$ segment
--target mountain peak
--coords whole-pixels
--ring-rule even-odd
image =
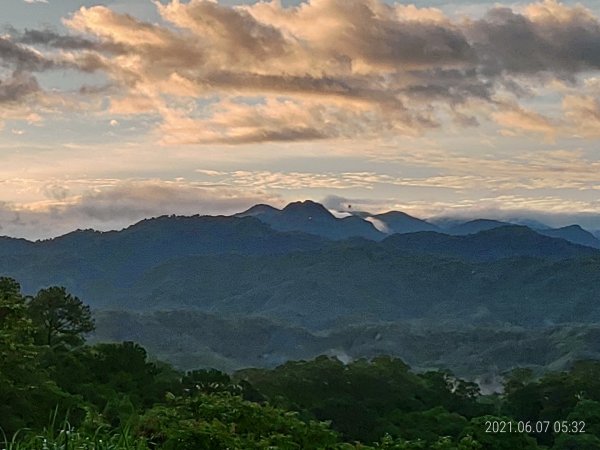
[[[561,230],[568,230],[585,231],[580,225],[576,224],[572,224],[572,225],[565,226],[557,229]]]
[[[309,200],[304,201],[292,202],[285,207],[282,211],[286,213],[305,214],[312,217],[320,217],[335,218],[324,206],[319,203]]]
[[[587,231],[577,224],[573,224],[565,227],[555,229],[539,230],[539,233],[553,237],[565,239],[571,242],[595,248],[600,248],[600,240],[591,233]]]
[[[512,224],[505,222],[496,220],[488,219],[475,219],[462,223],[450,228],[447,232],[453,235],[463,235],[474,234],[483,231],[485,231],[500,227],[511,226]]]
[[[394,210],[375,215],[374,217],[383,218],[390,217],[400,217],[416,219],[416,218],[404,212],[395,210]]]
[[[257,216],[268,214],[274,214],[280,211],[280,210],[274,207],[267,204],[257,204],[244,211],[235,215],[238,217]]]
[[[409,233],[425,231],[439,231],[439,228],[435,225],[420,219],[414,217],[406,213],[399,211],[390,211],[385,213],[379,214],[372,217],[378,221],[383,222],[388,230],[389,233]]]

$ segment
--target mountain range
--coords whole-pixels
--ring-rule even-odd
[[[358,330],[393,324],[418,323],[486,328],[566,326],[573,323],[588,324],[600,323],[600,251],[596,238],[579,227],[534,229],[501,221],[477,220],[444,227],[397,212],[373,215],[362,211],[338,218],[320,204],[308,201],[292,203],[281,210],[262,204],[234,216],[165,216],[144,220],[120,231],[103,232],[80,230],[49,240],[35,242],[5,237],[0,238],[0,274],[20,280],[25,292],[32,294],[44,286],[61,285],[90,305],[104,322],[97,335],[108,339],[129,338],[134,330],[127,326],[120,333],[116,314],[101,311],[120,311],[124,314],[166,314],[173,311],[168,328],[176,331],[173,316],[183,325],[184,317],[211,317],[229,330],[233,324],[269,330],[270,339],[290,340],[305,348],[323,350],[323,339],[314,347],[315,336],[330,336],[352,327]],[[217,346],[207,343],[212,358],[227,368],[246,361],[235,352],[236,338]],[[163,335],[164,347],[156,346],[158,352],[169,353],[172,361],[198,344],[192,339]],[[146,335],[164,330],[152,321],[134,319]],[[263,359],[265,365],[287,356],[282,343],[274,356]],[[290,349],[287,357],[302,357],[303,353]],[[378,345],[369,346],[370,355]],[[195,325],[185,322],[188,330]]]
[[[441,221],[437,224],[411,216],[403,212],[395,211],[379,214],[372,214],[362,211],[345,212],[343,217],[337,217],[320,204],[310,201],[291,203],[281,210],[268,205],[256,205],[244,212],[237,214],[236,217],[254,217],[278,231],[297,231],[320,236],[328,239],[341,240],[353,237],[361,237],[372,240],[379,241],[392,234],[403,234],[427,231],[453,235],[467,235],[502,227],[516,225],[526,226],[539,234],[562,239],[578,244],[600,249],[600,240],[590,232],[576,225],[559,228],[551,228],[539,222],[522,220],[512,222],[487,219]]]

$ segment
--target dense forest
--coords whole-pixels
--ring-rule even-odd
[[[528,369],[517,369],[505,374],[503,394],[483,395],[476,383],[460,379],[447,371],[414,371],[400,359],[382,356],[345,362],[324,355],[311,361],[288,362],[274,369],[246,369],[230,374],[208,369],[180,372],[166,364],[150,360],[144,348],[132,342],[86,345],[84,338],[95,326],[89,307],[59,286],[43,289],[33,296],[24,296],[18,283],[10,278],[0,278],[0,447],[12,450],[49,449],[190,449],[435,449],[444,450],[507,449],[600,449],[600,361],[579,361],[566,372],[549,372],[538,378]]]

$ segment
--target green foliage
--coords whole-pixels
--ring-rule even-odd
[[[26,432],[17,433],[11,440],[3,443],[0,439],[0,447],[7,450],[151,450],[144,439],[132,433],[130,429],[125,429],[118,431],[111,431],[99,428],[90,433],[82,432],[71,427],[68,423],[63,423],[64,427],[56,431],[49,429],[44,430],[40,433]]]
[[[473,438],[476,442],[480,444],[482,449],[505,450],[536,450],[539,448],[535,439],[523,433],[514,432],[500,433],[489,433],[486,429],[486,421],[510,421],[511,417],[499,417],[492,415],[473,418],[467,426],[462,431],[463,436]]]
[[[34,352],[31,346],[33,329],[30,318],[27,314],[27,307],[24,298],[21,293],[19,284],[13,279],[2,277],[0,280],[0,365],[5,366],[12,360],[25,356],[30,357]]]
[[[174,398],[168,406],[158,406],[148,411],[141,420],[140,432],[151,441],[158,443],[164,450],[218,450],[227,448],[236,449],[269,449],[273,448],[290,449],[322,449],[333,448],[338,441],[337,436],[323,423],[301,421],[296,414],[269,406],[247,401],[238,396],[227,393],[204,394],[200,393],[190,397]]]
[[[563,434],[557,438],[552,450],[596,450],[600,448],[600,438],[596,435],[585,434],[577,435]]]
[[[430,372],[420,375],[414,374],[407,365],[400,360],[387,357],[376,358],[371,361],[359,360],[346,365],[334,358],[320,357],[311,362],[289,362],[273,370],[249,370],[239,372],[238,376],[253,385],[273,403],[283,408],[299,411],[305,417],[331,421],[332,427],[348,439],[371,443],[387,432],[392,435],[435,441],[439,435],[457,436],[461,431],[460,425],[468,422],[463,416],[470,417],[485,410],[485,406],[477,403],[479,392],[475,384],[463,381],[445,372]]]
[[[61,391],[52,380],[48,378],[38,359],[39,349],[33,345],[33,328],[25,300],[21,293],[19,284],[10,278],[0,278],[0,427],[6,432],[10,434],[23,427],[39,426],[47,420],[48,414],[58,403],[64,404],[63,408],[69,408],[73,404],[69,395]]]
[[[254,449],[409,450],[589,450],[600,448],[600,361],[579,361],[567,371],[549,372],[538,378],[528,369],[513,370],[506,376],[504,395],[483,396],[477,384],[462,379],[445,370],[416,372],[400,359],[384,356],[344,363],[335,358],[322,356],[310,361],[289,362],[274,369],[246,369],[231,376],[210,368],[180,373],[166,364],[150,361],[144,348],[132,342],[82,346],[87,310],[84,304],[61,288],[45,290],[28,303],[15,280],[0,277],[0,437],[0,448],[11,450],[250,450]],[[487,433],[485,422],[492,420],[558,421],[586,422],[586,433]],[[65,321],[54,322],[43,318],[62,317]],[[61,308],[74,308],[68,314]]]
[[[64,344],[73,346],[83,344],[83,335],[94,330],[94,323],[89,306],[84,305],[80,299],[69,294],[64,287],[56,286],[40,290],[37,295],[30,300],[29,304],[30,314],[38,330],[37,337],[38,343],[49,346]]]

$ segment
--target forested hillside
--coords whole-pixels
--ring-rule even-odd
[[[597,356],[596,326],[600,320],[600,250],[559,238],[565,231],[583,239],[585,232],[579,228],[537,230],[496,221],[478,221],[442,228],[398,212],[372,216],[387,223],[389,236],[379,231],[376,240],[355,236],[374,227],[364,219],[369,213],[355,213],[349,220],[337,218],[320,205],[304,201],[279,211],[262,204],[238,216],[161,217],[146,220],[116,232],[77,231],[54,239],[36,242],[7,238],[0,238],[0,273],[19,279],[27,295],[52,285],[64,286],[89,304],[98,324],[93,342],[130,340],[143,343],[152,354],[185,369],[209,366],[229,371],[250,366],[270,368],[291,359],[312,358],[320,354],[337,355],[346,360],[387,354],[402,358],[417,368],[449,368],[466,377],[495,380],[499,372],[524,364],[536,371],[565,368],[577,359]]]
[[[536,450],[597,449],[600,441],[600,362],[580,361],[564,372],[548,373],[537,379],[529,370],[514,370],[504,376],[504,395],[483,395],[476,384],[461,379],[446,371],[415,372],[401,360],[384,356],[347,363],[323,355],[311,361],[289,362],[272,370],[248,369],[230,375],[214,370],[177,371],[166,364],[149,360],[143,347],[131,342],[86,346],[84,336],[95,327],[88,307],[61,287],[46,288],[32,297],[24,297],[16,280],[0,278],[0,447],[12,450],[63,449],[115,450],[280,449],[353,449]]]
[[[85,298],[94,309],[191,309],[224,315],[242,314],[262,317],[314,330],[330,329],[340,324],[431,318],[463,321],[469,324],[509,323],[529,326],[556,323],[597,321],[600,317],[597,288],[600,277],[600,250],[536,233],[525,227],[513,226],[497,228],[466,236],[453,236],[432,232],[396,234],[378,242],[355,238],[341,241],[332,241],[309,234],[276,231],[252,217],[165,217],[144,221],[118,233],[76,232],[50,241],[32,242],[6,239],[0,242],[0,272],[21,280],[25,291],[30,293],[53,284],[62,285]]]
[[[310,359],[323,354],[337,357],[346,361],[385,354],[400,358],[419,370],[446,368],[468,379],[475,379],[487,389],[499,389],[498,378],[507,371],[517,366],[528,367],[538,374],[550,370],[565,370],[576,360],[590,358],[600,360],[600,324],[580,324],[558,325],[533,328],[507,325],[479,326],[429,321],[360,324],[349,326],[340,325],[326,333],[317,333],[262,318],[240,317],[227,318],[196,311],[181,310],[140,313],[121,311],[105,311],[96,313],[96,330],[90,337],[91,342],[117,342],[128,340],[139,342],[154,356],[185,370],[201,367],[211,367],[227,371],[248,367],[274,367],[289,360]]]

